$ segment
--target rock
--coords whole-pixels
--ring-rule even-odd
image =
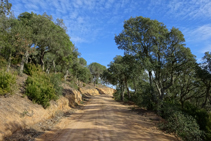
[[[80,88],[79,91],[83,94],[93,95],[91,96],[95,95],[100,95],[99,91],[97,89],[93,88],[87,89],[89,88]]]

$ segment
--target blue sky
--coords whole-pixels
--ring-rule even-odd
[[[199,62],[203,56],[205,51],[211,51],[211,0],[9,0],[13,5],[12,10],[16,16],[25,11],[30,12],[32,11],[38,14],[42,14],[45,12],[49,15],[53,16],[54,20],[61,17],[67,27],[67,32],[71,38],[71,40],[79,50],[81,57],[85,58],[89,64],[92,62],[97,62],[106,66],[111,62],[116,55],[123,55],[123,51],[117,49],[114,39],[115,34],[118,35],[123,29],[123,22],[131,17],[142,16],[157,20],[164,23],[168,29],[172,28],[173,26],[180,29],[185,36],[186,42],[186,46],[190,48],[192,52],[196,57]]]

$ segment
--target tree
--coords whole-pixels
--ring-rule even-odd
[[[95,63],[91,63],[88,67],[90,71],[93,76],[93,79],[94,85],[97,84],[100,76],[103,72],[105,69],[106,71],[106,67],[98,63],[94,62]]]
[[[140,65],[146,70],[148,71],[151,90],[150,92],[153,98],[152,100],[156,102],[162,101],[167,93],[168,89],[171,87],[182,72],[185,65],[189,62],[195,62],[194,55],[192,55],[189,48],[186,48],[184,42],[185,42],[184,35],[179,30],[173,27],[169,32],[164,24],[157,21],[147,18],[139,17],[134,18],[130,18],[127,22],[125,20],[124,29],[118,36],[115,36],[115,40],[117,45],[119,49],[123,49],[128,54],[130,54],[139,58]]]
[[[22,75],[24,66],[24,64],[28,62],[28,58],[31,53],[32,53],[35,48],[36,47],[32,47],[32,31],[31,27],[30,27],[26,25],[21,21],[19,21],[12,29],[12,34],[15,35],[15,42],[14,44],[16,47],[17,52],[22,56],[20,67],[20,75]]]
[[[62,56],[64,52],[65,51],[70,50],[67,52],[71,52],[73,50],[72,45],[73,47],[72,41],[71,43],[70,38],[66,33],[65,29],[62,29],[64,28],[59,26],[64,26],[62,20],[57,20],[57,24],[55,24],[52,20],[52,16],[48,16],[45,12],[43,15],[39,15],[32,13],[25,12],[21,14],[18,17],[19,20],[22,21],[32,28],[33,35],[32,40],[33,44],[36,46],[36,50],[38,51],[39,62],[42,66],[43,70],[45,70],[45,63],[44,59],[46,54],[50,52],[51,53],[55,54],[57,56]],[[55,64],[55,59],[53,61],[54,63],[52,64]]]
[[[87,61],[83,58],[82,57],[77,59],[79,59],[79,64],[85,67],[87,65]]]
[[[152,20],[148,18],[146,18],[139,16],[141,17],[132,18],[132,17],[128,20],[124,22],[124,30],[117,36],[115,36],[115,41],[118,46],[119,49],[124,49],[127,54],[136,55],[141,59],[142,64],[139,65],[142,65],[148,72],[149,76],[149,80],[151,88],[151,94],[153,95],[152,85],[153,77],[152,79],[153,63],[153,57],[151,54],[157,49],[156,47],[156,43],[160,45],[159,47],[163,48],[163,43],[162,41],[168,31],[163,23],[161,23],[156,20]]]
[[[0,5],[0,17],[3,15],[9,15],[10,13],[10,9],[11,11],[12,4],[7,1],[9,0],[1,0]]]
[[[199,64],[198,65],[196,68],[197,75],[199,79],[200,79],[202,83],[201,83],[203,87],[203,89],[201,89],[205,95],[203,104],[202,105],[203,109],[204,108],[209,100],[210,104],[211,104],[211,94],[210,96],[211,88],[211,53],[209,52],[205,52],[205,54],[203,58],[203,62]]]

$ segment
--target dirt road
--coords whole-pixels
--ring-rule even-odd
[[[101,96],[96,96],[91,99],[89,104],[86,105],[83,110],[78,111],[69,117],[65,118],[58,124],[54,130],[46,132],[41,136],[36,139],[36,141],[146,141],[144,140],[151,141],[168,141],[177,140],[174,136],[166,134],[161,131],[157,129],[152,119],[149,119],[149,116],[138,114],[130,109],[128,106],[122,104],[115,101],[108,95],[99,95]]]

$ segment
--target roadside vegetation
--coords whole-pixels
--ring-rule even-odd
[[[154,111],[167,121],[163,123],[160,123],[159,128],[169,133],[174,133],[184,140],[190,141],[197,140],[211,140],[211,104],[211,53],[206,51],[201,63],[198,63],[195,56],[191,52],[190,48],[185,46],[185,38],[181,31],[178,28],[172,27],[169,31],[164,24],[156,20],[152,20],[147,18],[141,17],[132,17],[124,22],[124,28],[122,32],[114,37],[118,49],[124,50],[124,56],[117,55],[109,65],[107,69],[103,74],[104,83],[111,84],[116,86],[117,91],[114,95],[115,99],[123,101],[133,101],[139,106]]]
[[[80,56],[80,54],[67,33],[67,29],[62,19],[58,19],[54,20],[52,16],[45,13],[41,15],[31,12],[32,13],[25,12],[20,14],[17,18],[12,14],[10,10],[12,6],[7,0],[0,1],[0,95],[9,95],[14,93],[14,87],[16,84],[16,77],[22,77],[24,73],[27,74],[27,79],[25,83],[25,95],[34,102],[40,104],[46,109],[49,105],[51,100],[57,100],[63,91],[61,84],[68,81],[70,86],[78,90],[79,88],[79,82],[88,83],[92,82],[95,84],[100,83],[99,78],[103,72],[102,68],[105,69],[105,67],[97,63],[93,63],[88,66],[86,60]]]
[[[58,19],[54,20],[52,16],[45,13],[41,15],[32,12],[30,13],[26,12],[22,13],[16,18],[10,11],[12,5],[5,0],[0,2],[0,96],[14,93],[14,88],[16,85],[16,77],[21,77],[24,73],[28,75],[25,85],[25,95],[34,102],[40,104],[46,109],[49,105],[51,100],[57,100],[63,91],[61,84],[68,82],[74,89],[79,89],[79,82],[96,84],[101,83],[115,85],[117,90],[114,96],[116,100],[127,101],[132,101],[137,105],[146,109],[155,111],[158,115],[165,119],[165,122],[159,124],[159,128],[169,133],[174,133],[185,141],[202,140],[211,141],[211,52],[205,52],[202,62],[198,63],[195,56],[191,52],[190,48],[186,47],[184,35],[178,28],[173,27],[169,29],[161,22],[147,18],[141,17],[132,17],[124,22],[124,28],[122,32],[114,38],[118,49],[124,50],[124,56],[117,55],[107,67],[95,62],[87,65],[87,61],[81,57],[76,46],[72,43],[71,39],[67,33],[67,29],[62,19]],[[83,88],[87,85],[83,83]]]

